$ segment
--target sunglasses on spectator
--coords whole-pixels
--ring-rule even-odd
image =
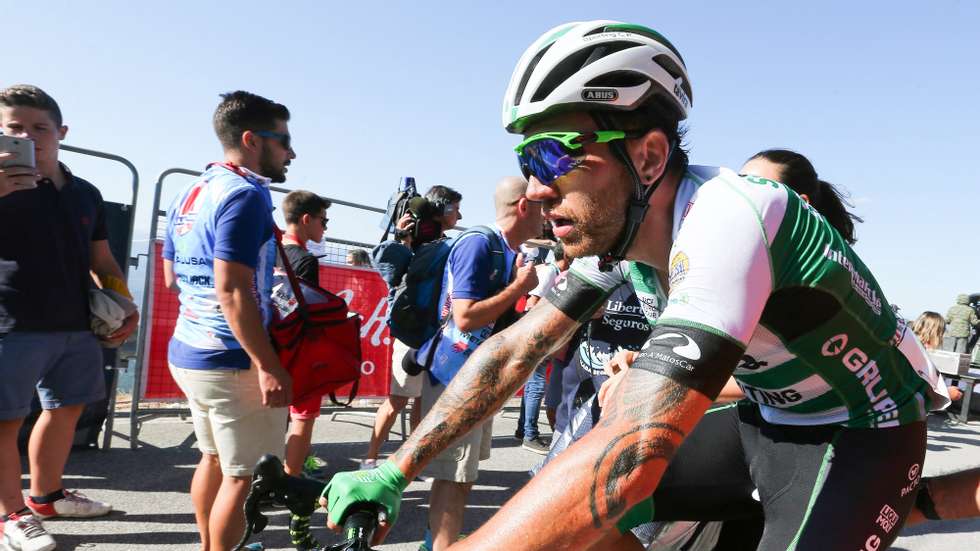
[[[280,143],[284,149],[291,150],[291,135],[284,133],[278,133],[273,131],[261,130],[253,132],[257,135],[262,137],[274,139]]]
[[[559,178],[569,173],[582,163],[584,155],[583,145],[591,143],[607,143],[614,140],[639,137],[645,133],[638,131],[595,131],[586,133],[576,132],[546,132],[532,135],[515,147],[521,171],[525,178],[536,177],[542,184],[550,186]]]

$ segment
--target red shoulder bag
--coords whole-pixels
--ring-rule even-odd
[[[331,400],[339,405],[348,405],[356,395],[361,372],[360,319],[357,314],[350,313],[346,302],[338,296],[298,278],[286,256],[282,241],[282,232],[274,227],[278,250],[288,278],[274,284],[272,300],[278,317],[270,326],[270,334],[282,365],[292,376],[293,404],[315,395],[330,395]],[[334,392],[339,388],[353,382],[347,404],[338,403]]]

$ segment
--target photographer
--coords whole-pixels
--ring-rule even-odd
[[[408,201],[407,209],[395,224],[396,229],[394,239],[385,241],[378,245],[371,254],[373,264],[389,287],[389,299],[393,298],[394,291],[400,284],[414,252],[420,246],[443,237],[445,231],[453,228],[462,218],[459,208],[462,197],[460,193],[446,186],[437,185],[431,187],[424,196],[415,197]]]
[[[381,244],[372,252],[373,263],[389,287],[389,301],[393,299],[395,290],[401,282],[413,255],[413,251],[422,245],[444,236],[445,231],[453,228],[462,218],[460,211],[461,194],[445,186],[437,185],[431,187],[423,197],[417,197],[409,201],[408,211],[397,221],[395,239]],[[393,338],[392,377],[389,396],[378,410],[371,439],[364,463],[364,467],[373,467],[379,453],[380,447],[385,440],[397,416],[406,406],[410,398],[416,399],[421,396],[422,374],[410,375],[403,368],[403,361],[415,355],[406,353],[411,349],[399,340]],[[410,423],[413,430],[418,421],[420,409],[416,405],[412,409]]]

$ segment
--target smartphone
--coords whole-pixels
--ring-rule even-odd
[[[544,264],[547,260],[548,250],[542,247],[535,247],[524,250],[524,265],[530,264],[535,265]]]
[[[0,168],[19,167],[36,168],[34,141],[30,139],[14,137],[0,134],[0,152],[12,152],[17,154],[14,158],[0,160]]]

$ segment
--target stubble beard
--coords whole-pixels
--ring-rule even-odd
[[[268,178],[274,183],[282,183],[286,181],[286,176],[283,165],[277,166],[276,162],[272,160],[271,155],[268,151],[268,149],[264,149],[259,160],[259,166],[262,175]]]
[[[611,251],[622,232],[625,225],[626,197],[619,197],[614,200],[606,200],[590,197],[585,200],[581,211],[574,216],[573,223],[575,229],[572,233],[561,240],[565,255],[572,258],[578,258],[605,254]]]

